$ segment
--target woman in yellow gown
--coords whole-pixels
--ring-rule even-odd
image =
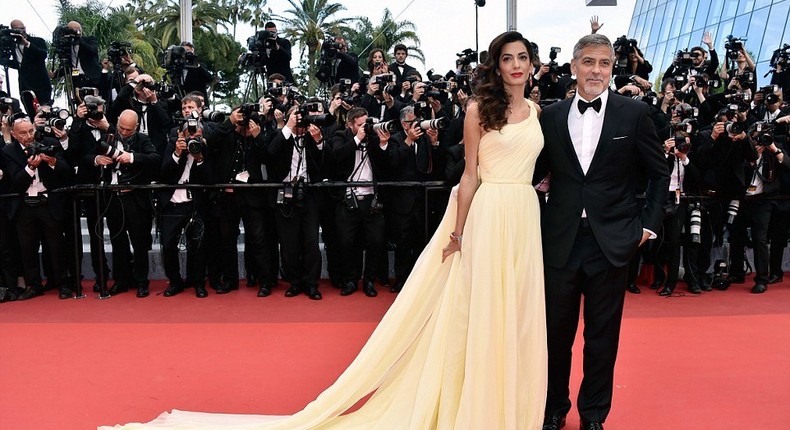
[[[323,430],[327,429],[392,430],[462,429],[477,430],[534,430],[542,427],[547,383],[547,361],[543,270],[538,199],[531,183],[535,162],[543,145],[538,106],[522,97],[532,69],[533,52],[530,43],[518,32],[507,32],[494,39],[489,48],[490,57],[480,68],[475,100],[468,105],[464,128],[466,167],[461,183],[454,191],[446,215],[418,260],[403,289],[362,350],[338,380],[301,411],[291,416],[228,415],[177,411],[166,413],[149,424],[128,424],[120,429],[188,429]],[[371,393],[375,394],[355,412],[343,413]]]

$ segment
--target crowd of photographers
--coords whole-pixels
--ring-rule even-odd
[[[330,281],[344,297],[359,290],[373,298],[382,286],[397,293],[446,205],[447,190],[425,197],[424,188],[411,183],[439,182],[456,185],[464,168],[463,126],[465,106],[473,92],[478,53],[468,49],[459,54],[454,68],[442,76],[429,71],[425,77],[408,64],[408,48],[397,44],[391,55],[376,48],[367,53],[367,70],[360,71],[358,58],[340,36],[322,42],[316,77],[323,84],[326,99],[302,97],[290,69],[291,45],[271,22],[250,38],[239,65],[266,82],[265,90],[245,91],[248,101],[225,114],[208,109],[207,89],[215,77],[199,60],[191,42],[169,47],[163,58],[168,77],[159,83],[132,62],[129,44],[113,43],[100,60],[95,38],[84,35],[78,22],[58,27],[52,39],[58,67],[48,71],[46,42],[26,34],[24,24],[17,20],[0,29],[0,61],[19,70],[20,99],[1,94],[3,146],[0,170],[0,301],[29,299],[54,288],[62,299],[72,297],[78,280],[71,263],[82,257],[73,225],[80,215],[87,219],[93,271],[98,274],[93,290],[112,295],[133,291],[141,298],[149,295],[149,259],[154,225],[158,234],[169,297],[190,289],[200,298],[208,296],[207,284],[218,295],[240,288],[237,245],[243,223],[245,282],[265,298],[282,279],[288,298],[304,294],[315,301],[323,298],[318,286],[322,268],[319,233],[323,242]],[[674,294],[682,255],[686,286],[690,294],[745,282],[744,250],[748,243],[754,250],[755,293],[765,292],[768,284],[782,281],[782,258],[790,226],[790,200],[772,197],[790,196],[790,158],[786,158],[789,112],[782,93],[788,89],[788,45],[777,50],[771,62],[774,73],[769,85],[758,85],[755,68],[742,40],[729,36],[722,65],[708,33],[700,46],[679,52],[654,93],[650,79],[653,71],[634,39],[616,38],[613,90],[622,96],[637,98],[650,105],[672,174],[669,206],[661,236],[642,252],[641,259],[655,268],[653,288],[663,295]],[[568,64],[557,64],[559,49],[550,47],[547,62],[536,58],[532,82],[525,95],[543,106],[575,95],[575,84]],[[69,107],[61,109],[51,106],[51,80],[64,79]],[[98,195],[78,194],[75,212],[69,203],[72,195],[54,190],[80,184],[99,190]],[[716,263],[714,273],[707,274],[714,251],[728,242],[730,260]],[[101,226],[105,219],[112,248],[112,268],[106,264]],[[637,258],[628,290],[636,294]],[[389,277],[389,250],[394,249],[394,280]],[[186,273],[182,272],[178,254],[186,248]],[[593,33],[601,27],[594,18]]]

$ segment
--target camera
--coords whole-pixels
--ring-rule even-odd
[[[774,85],[769,85],[759,89],[758,92],[764,95],[764,99],[765,103],[769,105],[774,104],[779,102],[779,97],[776,93],[778,90],[778,86]]]
[[[767,121],[758,121],[751,125],[748,130],[748,134],[750,138],[756,145],[769,146],[775,142],[775,124]]]
[[[290,182],[286,182],[283,184],[283,188],[278,191],[277,200],[277,204],[280,205],[295,204],[296,207],[301,207],[304,203],[306,184],[306,179],[300,176],[295,178]]]
[[[101,110],[100,112],[99,109],[100,104],[91,98],[89,98],[85,103],[86,107],[88,111],[86,115],[86,118],[91,120],[100,121],[104,118],[104,114]]]
[[[643,96],[634,96],[632,97],[633,99],[642,101],[652,106],[658,106],[659,98],[657,94],[653,91],[649,91]]]
[[[189,116],[182,118],[175,119],[179,124],[182,131],[186,131],[190,136],[196,134],[201,127],[199,121],[200,115],[197,111],[193,111]]]
[[[432,116],[432,109],[429,103],[426,101],[421,100],[413,104],[414,110],[415,115],[420,118],[428,118]]]
[[[111,42],[110,46],[107,50],[107,58],[113,63],[113,68],[117,71],[121,71],[122,63],[122,58],[130,54],[131,48],[131,43],[127,42],[121,42],[115,41]]]
[[[689,207],[689,231],[691,242],[699,244],[701,241],[702,216],[701,207],[700,203],[692,203]]]
[[[389,132],[391,133],[398,129],[398,124],[396,120],[392,120],[384,122],[380,122],[377,118],[368,117],[364,126],[365,130],[366,136],[371,136],[376,134],[379,130]]]
[[[44,137],[39,134],[39,130],[37,128],[36,133],[36,140],[24,148],[24,152],[27,158],[29,158],[41,154],[46,155],[52,157],[56,156],[58,149],[55,145],[44,145],[40,140]]]
[[[737,135],[745,131],[745,127],[744,123],[735,121],[728,121],[724,123],[726,132],[730,135]]]
[[[470,49],[472,48],[468,48],[455,55],[459,58],[456,61],[462,65],[467,66],[473,63],[478,63],[478,55],[477,51]]]
[[[780,48],[775,50],[770,60],[770,64],[771,68],[775,70],[779,66],[783,66],[784,69],[789,62],[790,64],[790,44],[785,44]]]
[[[70,28],[66,25],[59,25],[53,32],[53,45],[55,53],[63,65],[67,65],[70,69],[71,65],[72,47],[80,43],[81,32]]]
[[[732,35],[727,35],[725,43],[726,55],[728,59],[732,60],[736,60],[740,51],[743,50],[743,41],[747,41],[747,38],[737,38]]]
[[[359,208],[357,199],[355,194],[350,187],[346,189],[343,200],[346,209],[351,210],[356,210]]]
[[[17,38],[20,34],[19,32],[4,25],[0,25],[0,64],[4,65],[8,65],[12,63],[14,59],[14,51],[16,48],[17,42]]]
[[[62,130],[66,127],[66,121],[70,116],[69,110],[53,107],[49,110],[42,110],[39,115],[39,116],[45,120],[45,126],[52,127]]]
[[[445,117],[441,117],[441,118],[425,120],[419,122],[419,127],[423,130],[441,130],[446,129],[449,125],[450,121]]]
[[[384,208],[384,206],[380,201],[378,197],[378,196],[377,192],[374,196],[369,209],[370,214],[374,214],[374,215],[382,212]]]
[[[260,122],[259,110],[260,112],[260,105],[257,103],[246,103],[240,106],[239,111],[243,118],[240,124],[245,127],[249,125],[250,119],[256,122]]]
[[[748,71],[744,71],[743,73],[735,75],[732,79],[737,81],[742,85],[747,84],[747,85],[752,83],[755,82],[755,74],[752,72]]]
[[[557,47],[550,47],[550,51],[549,56],[550,62],[548,63],[549,69],[549,73],[555,75],[561,75],[560,67],[556,61],[557,55],[560,51],[561,53],[561,48]]]
[[[614,67],[624,72],[628,64],[629,60],[628,56],[637,47],[637,41],[634,39],[630,39],[625,35],[624,35],[617,38],[613,43],[613,47],[616,58]]]
[[[390,84],[395,83],[394,75],[390,74],[381,74],[373,77],[374,83],[379,85],[379,89],[374,93],[377,95],[381,95],[384,89]]]
[[[734,199],[729,202],[727,212],[728,215],[727,224],[731,225],[734,221],[735,217],[737,216],[739,211],[740,201]]]
[[[223,112],[216,111],[204,110],[201,114],[201,118],[206,121],[220,123],[224,121],[227,114]]]
[[[300,105],[297,112],[300,117],[296,127],[306,127],[311,124],[321,127],[325,127],[331,125],[335,121],[334,117],[328,114],[319,114],[315,115],[311,112],[323,112],[323,107],[321,102],[310,102]]]
[[[199,138],[193,137],[189,139],[188,138],[187,142],[187,149],[189,153],[194,155],[202,153],[203,145],[202,140]]]
[[[96,150],[99,155],[103,155],[115,159],[124,152],[115,146],[115,135],[109,134],[104,138],[96,143]]]
[[[274,50],[278,49],[277,42],[276,43],[277,33],[267,30],[260,30],[247,39],[247,48],[254,54],[248,57],[247,64],[242,65],[248,65],[259,66],[264,64],[268,58],[267,54],[267,50]]]
[[[170,72],[182,71],[186,64],[186,50],[183,46],[170,45],[163,55],[162,66]]]
[[[0,114],[4,115],[10,113],[13,109],[14,103],[14,99],[10,97],[0,97]]]
[[[723,291],[727,290],[731,284],[728,279],[728,266],[726,260],[716,260],[714,263],[714,278],[711,285],[713,289],[714,288]]]

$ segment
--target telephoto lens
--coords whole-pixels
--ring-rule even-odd
[[[727,211],[728,215],[728,219],[727,224],[731,224],[734,222],[734,218],[738,215],[740,202],[739,200],[731,200],[729,203],[728,209]]]
[[[692,243],[701,243],[701,211],[698,203],[691,206],[690,219],[689,217],[690,226],[689,230]]]

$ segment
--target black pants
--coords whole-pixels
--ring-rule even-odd
[[[744,264],[745,260],[745,247],[747,227],[751,227],[751,233],[754,255],[755,283],[766,283],[769,275],[768,229],[774,204],[774,201],[750,200],[746,199],[741,202],[739,213],[735,218],[732,227],[730,237],[730,274],[743,276],[745,272]]]
[[[151,232],[153,223],[152,210],[150,199],[139,196],[135,195],[138,191],[123,193],[117,193],[107,196],[106,219],[113,251],[113,278],[117,284],[140,287],[149,285],[149,265],[148,252],[151,248],[152,240]],[[147,197],[149,192],[145,191],[145,197]],[[133,252],[129,249],[131,244]]]
[[[344,202],[338,203],[336,210],[337,232],[342,257],[341,264],[341,283],[356,282],[359,278],[360,273],[359,266],[359,257],[363,249],[365,250],[365,263],[362,272],[364,281],[373,281],[384,249],[384,215],[380,212],[371,213],[372,194],[358,201],[358,208],[349,209]]]
[[[0,287],[17,287],[17,277],[23,274],[19,258],[21,253],[15,225],[8,218],[5,211],[0,210]]]
[[[42,286],[41,269],[38,252],[40,244],[48,250],[48,265],[51,269],[50,273],[51,279],[48,279],[48,287],[60,288],[66,275],[64,263],[64,256],[65,240],[61,221],[54,218],[51,213],[48,202],[34,206],[22,202],[17,211],[15,220],[21,253],[22,267],[26,285],[36,287]]]
[[[391,219],[390,230],[392,231],[393,241],[395,245],[394,262],[394,271],[397,282],[404,282],[412,269],[416,260],[424,245],[424,224],[425,220],[424,213],[424,205],[416,204],[412,212],[404,214],[394,213]]]
[[[674,287],[678,280],[678,275],[680,266],[681,256],[682,232],[688,221],[688,203],[684,201],[679,204],[671,204],[672,211],[664,218],[662,229],[656,242],[657,248],[655,253],[654,272],[654,277],[657,284],[665,284]],[[664,266],[668,268],[664,272]]]
[[[267,246],[265,222],[267,218],[264,212],[269,209],[250,207],[244,198],[234,193],[223,193],[220,197],[219,203],[221,208],[220,223],[220,238],[222,255],[218,258],[222,260],[223,281],[230,285],[238,285],[239,278],[238,263],[238,251],[237,244],[240,231],[239,223],[243,221],[245,232],[245,254],[250,253],[250,262],[255,269],[255,273],[262,280],[270,279],[275,275],[271,274],[271,257]]]
[[[546,266],[546,302],[548,346],[548,390],[546,414],[564,416],[570,411],[569,385],[571,366],[571,352],[578,324],[581,301],[584,297],[584,354],[583,361],[584,377],[581,384],[577,405],[581,418],[586,421],[604,422],[611,408],[614,368],[618,349],[619,337],[628,272],[628,266],[613,267],[605,257],[585,220],[579,228],[568,262],[561,268]]]
[[[319,221],[321,232],[321,238],[323,242],[329,279],[334,286],[340,286],[341,258],[340,248],[337,236],[336,213],[337,200],[332,197],[328,189],[324,188],[319,188],[313,191],[317,201]]]
[[[790,201],[776,201],[772,209],[772,213],[769,226],[768,239],[770,244],[769,271],[770,275],[774,276],[783,277],[784,273],[782,266],[785,247],[787,246],[788,236],[788,230],[790,227]]]
[[[161,243],[164,269],[170,284],[183,286],[184,281],[181,275],[178,245],[183,232],[185,238],[187,254],[186,275],[186,285],[192,287],[204,284],[206,269],[203,239],[205,228],[202,215],[196,208],[194,201],[182,203],[169,203],[162,209],[161,226]]]
[[[303,203],[298,206],[294,204],[280,205],[274,211],[282,261],[283,278],[292,285],[303,288],[317,287],[320,278],[322,261],[318,242],[319,230],[319,221],[317,200],[312,192],[306,191]]]

